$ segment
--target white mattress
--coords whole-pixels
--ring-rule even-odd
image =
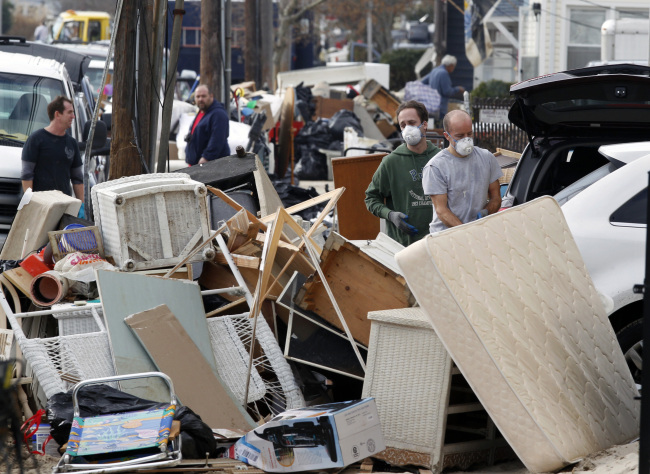
[[[604,309],[557,203],[551,197],[544,197],[486,218],[427,237],[397,254],[396,260],[418,302],[424,309],[438,335],[496,425],[529,470],[539,472],[556,470],[593,452],[632,440],[638,435],[639,402],[634,400],[638,393]]]

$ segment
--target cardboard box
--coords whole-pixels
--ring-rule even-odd
[[[354,107],[354,102],[350,99],[334,99],[317,96],[313,99],[315,103],[315,116],[319,118],[331,118],[336,113],[343,109],[353,111]]]
[[[300,409],[289,410],[278,415],[270,421],[248,433],[231,448],[230,457],[239,460],[268,472],[293,472],[339,468],[346,466],[383,451],[385,446],[374,398],[308,407]]]

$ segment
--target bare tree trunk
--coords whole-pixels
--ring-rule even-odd
[[[131,123],[135,116],[136,95],[135,90],[135,50],[133,46],[136,42],[136,0],[124,0],[123,9],[117,29],[115,46],[114,79],[114,94],[112,104],[112,135],[109,177],[113,179],[141,174],[143,170],[134,141],[133,129]]]
[[[201,5],[201,40],[200,69],[201,83],[206,84],[217,99],[222,97],[223,81],[223,63],[221,33],[221,12],[220,8],[221,2],[218,0],[202,0]]]
[[[275,42],[275,49],[273,53],[274,75],[289,68],[289,64],[283,63],[283,59],[287,50],[291,45],[291,29],[293,24],[301,18],[304,13],[314,8],[327,0],[314,0],[307,5],[301,7],[298,0],[289,0],[279,4],[279,24]]]

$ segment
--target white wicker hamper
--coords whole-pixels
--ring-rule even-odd
[[[428,466],[433,472],[440,472],[442,464],[442,451],[444,439],[446,409],[451,379],[451,358],[435,333],[422,309],[418,307],[368,312],[368,319],[372,320],[366,370],[362,396],[375,398],[387,449],[378,456],[400,465],[411,464]]]
[[[173,266],[182,261],[194,247],[208,239],[210,234],[207,201],[207,190],[204,184],[190,179],[188,175],[180,173],[165,174],[161,173],[122,178],[95,185],[92,190],[92,201],[96,224],[100,229],[106,254],[113,257],[119,269],[128,271]],[[191,258],[189,262],[213,258],[214,250],[210,244]]]

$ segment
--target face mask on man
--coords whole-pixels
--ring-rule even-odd
[[[458,154],[462,156],[468,156],[473,150],[474,145],[472,137],[466,137],[459,140],[452,139],[453,144],[452,145]]]
[[[423,136],[420,129],[424,123],[424,121],[420,126],[406,125],[402,131],[402,136],[405,141],[407,145],[414,146],[419,143]]]

